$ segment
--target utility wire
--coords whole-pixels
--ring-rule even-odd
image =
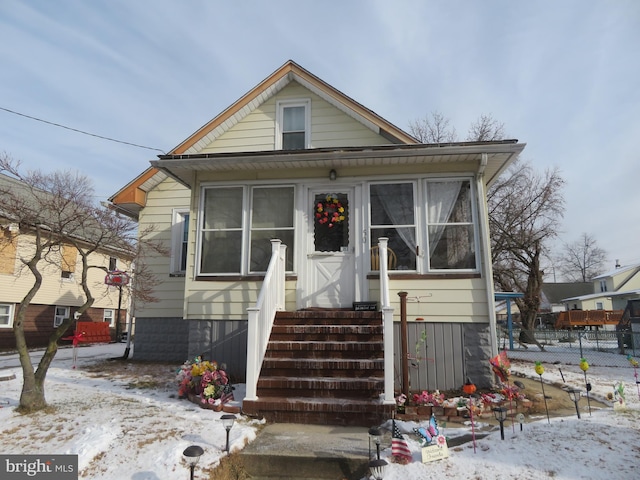
[[[5,108],[0,106],[0,110],[37,121],[47,124],[65,129],[86,135],[118,143],[145,149],[151,150],[158,151],[164,154],[165,152],[161,149],[150,147],[128,142],[115,139],[91,133],[56,123],[52,122],[28,115]]]

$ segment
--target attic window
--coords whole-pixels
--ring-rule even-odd
[[[289,150],[305,149],[309,147],[310,104],[310,100],[297,100],[295,101],[282,101],[277,103],[276,149]]]

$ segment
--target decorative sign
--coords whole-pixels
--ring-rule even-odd
[[[435,444],[427,446],[422,448],[422,463],[427,463],[438,460],[444,459],[449,457],[449,451],[446,442],[442,445]]]

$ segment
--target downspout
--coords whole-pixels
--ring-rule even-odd
[[[477,196],[480,221],[480,237],[482,252],[482,259],[484,266],[484,274],[486,286],[488,311],[490,330],[490,337],[491,355],[494,356],[498,354],[497,334],[497,326],[495,310],[495,306],[492,263],[490,245],[490,237],[488,225],[488,215],[486,191],[484,183],[484,174],[488,161],[488,155],[484,152],[481,157],[480,165],[476,177]]]

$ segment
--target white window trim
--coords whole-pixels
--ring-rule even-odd
[[[480,248],[479,231],[480,230],[477,201],[478,198],[473,177],[465,176],[458,177],[429,177],[424,179],[422,183],[423,191],[419,204],[423,210],[420,217],[424,222],[424,227],[421,232],[423,236],[423,245],[421,257],[424,259],[424,271],[431,273],[477,273],[480,269],[481,253]],[[461,181],[469,181],[471,191],[470,196],[472,217],[471,222],[461,223],[457,223],[454,225],[472,225],[474,232],[474,236],[475,268],[465,269],[436,269],[430,268],[430,256],[429,252],[430,248],[428,232],[429,226],[427,198],[428,198],[428,185],[432,182],[449,182]]]
[[[111,327],[115,327],[116,323],[116,310],[114,309],[104,309],[103,312],[103,321],[108,321],[110,326]],[[107,316],[106,314],[107,312],[111,312],[111,316]]]
[[[190,215],[190,210],[187,208],[174,208],[172,214],[172,225],[170,263],[170,269],[172,274],[182,275],[186,273],[186,267],[184,270],[179,267],[181,267],[182,241],[183,227],[185,220],[185,215]],[[186,228],[190,228],[188,224]],[[188,247],[188,241],[187,243],[187,249]]]
[[[64,320],[65,319],[70,317],[70,307],[66,306],[61,306],[57,305],[55,306],[54,315],[54,320],[53,324],[54,328],[56,328],[62,324]],[[58,315],[57,312],[58,309],[65,309],[65,314],[62,316]]]
[[[9,320],[7,324],[1,323],[0,324],[0,329],[5,328],[13,328],[14,316],[14,304],[8,303],[3,303],[2,306],[8,306],[8,320]]]
[[[280,100],[276,102],[276,117],[275,140],[275,150],[282,150],[282,133],[283,112],[285,107],[294,107],[303,106],[305,109],[305,148],[307,149],[311,148],[311,99],[290,99],[286,100]]]
[[[265,272],[249,272],[250,243],[251,227],[250,223],[251,219],[250,210],[252,203],[252,192],[255,187],[294,188],[294,202],[297,197],[298,187],[294,184],[289,183],[274,185],[270,183],[258,182],[246,185],[228,184],[215,184],[207,183],[201,185],[198,212],[198,219],[196,237],[195,266],[193,269],[196,277],[233,277],[251,275],[255,274],[259,275]],[[202,273],[201,268],[202,245],[204,228],[204,212],[205,190],[209,188],[242,188],[243,211],[242,218],[242,244],[240,272],[234,273]],[[296,223],[298,215],[295,210],[293,213],[293,219],[294,243],[296,240]],[[294,271],[295,269],[295,256],[294,258]],[[298,250],[294,247],[294,253]]]

